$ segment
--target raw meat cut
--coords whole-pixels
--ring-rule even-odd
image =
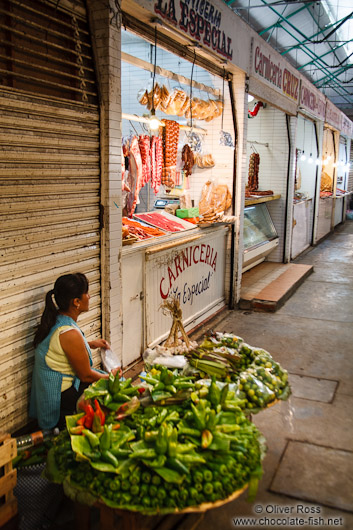
[[[175,221],[168,219],[164,216],[156,212],[148,212],[150,213],[137,214],[136,217],[141,220],[168,231],[171,232],[184,231],[185,227],[179,223]]]
[[[145,183],[144,180],[142,165],[142,160],[138,140],[136,136],[134,136],[130,144],[129,153],[129,157],[130,175],[133,171],[134,175],[134,179],[136,183],[133,200],[128,216],[131,217],[135,210],[137,203],[138,203],[139,193]]]
[[[150,182],[151,174],[151,156],[150,137],[147,135],[140,135],[138,141],[141,155],[142,163],[142,167],[144,183]]]

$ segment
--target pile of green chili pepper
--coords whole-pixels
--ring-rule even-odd
[[[246,417],[228,391],[227,384],[220,390],[214,379],[207,389],[198,390],[193,383],[188,398],[179,404],[166,405],[154,404],[145,407],[137,405],[137,395],[133,406],[130,402],[120,404],[130,407],[123,411],[124,416],[117,420],[118,412],[110,410],[109,403],[101,405],[105,416],[104,426],[96,432],[84,426],[80,434],[73,430],[85,415],[85,411],[67,418],[68,434],[60,436],[48,455],[47,466],[47,476],[52,480],[65,483],[66,490],[81,490],[89,493],[93,499],[100,500],[109,506],[123,508],[144,513],[165,513],[225,498],[248,483],[257,481],[262,471],[261,460],[263,453],[260,433]],[[171,375],[161,369],[150,376],[160,381],[162,372],[164,386],[183,382],[174,374],[172,380],[166,380]],[[107,394],[94,395],[100,386],[95,383],[84,393],[92,399],[104,401]]]
[[[238,406],[247,411],[257,412],[264,408],[277,399],[286,400],[290,394],[290,388],[288,382],[288,373],[278,363],[274,361],[270,353],[262,349],[252,347],[245,343],[242,338],[232,334],[216,332],[208,335],[197,349],[187,354],[190,365],[199,372],[201,376],[216,377],[218,381],[236,383],[235,395],[238,400]]]

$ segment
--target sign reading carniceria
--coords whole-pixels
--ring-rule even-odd
[[[324,121],[325,117],[326,105],[326,99],[324,95],[320,92],[312,85],[302,79],[301,81],[300,98],[300,105],[303,109],[308,111],[320,120]]]
[[[253,42],[252,59],[252,74],[281,93],[295,102],[298,102],[299,94],[299,78],[295,70],[291,68],[287,62],[274,50],[262,40],[254,38]]]

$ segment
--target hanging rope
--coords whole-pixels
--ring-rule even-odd
[[[221,125],[221,130],[223,130],[224,116],[224,93],[225,75],[225,69],[223,66],[223,73],[222,90],[222,100],[223,104],[222,108]]]
[[[192,130],[193,122],[192,103],[193,84],[193,75],[196,58],[196,53],[194,49],[194,57],[192,65],[191,73],[190,86],[190,124]]]
[[[154,49],[154,53],[153,70],[152,89],[152,103],[151,114],[155,116],[155,109],[154,102],[155,96],[154,92],[155,86],[156,66],[157,46],[157,28],[155,25],[155,30]]]

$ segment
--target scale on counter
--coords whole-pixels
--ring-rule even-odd
[[[179,205],[180,200],[178,199],[180,198],[166,197],[160,197],[158,198],[157,198],[154,204],[154,209],[163,209],[168,205]]]

